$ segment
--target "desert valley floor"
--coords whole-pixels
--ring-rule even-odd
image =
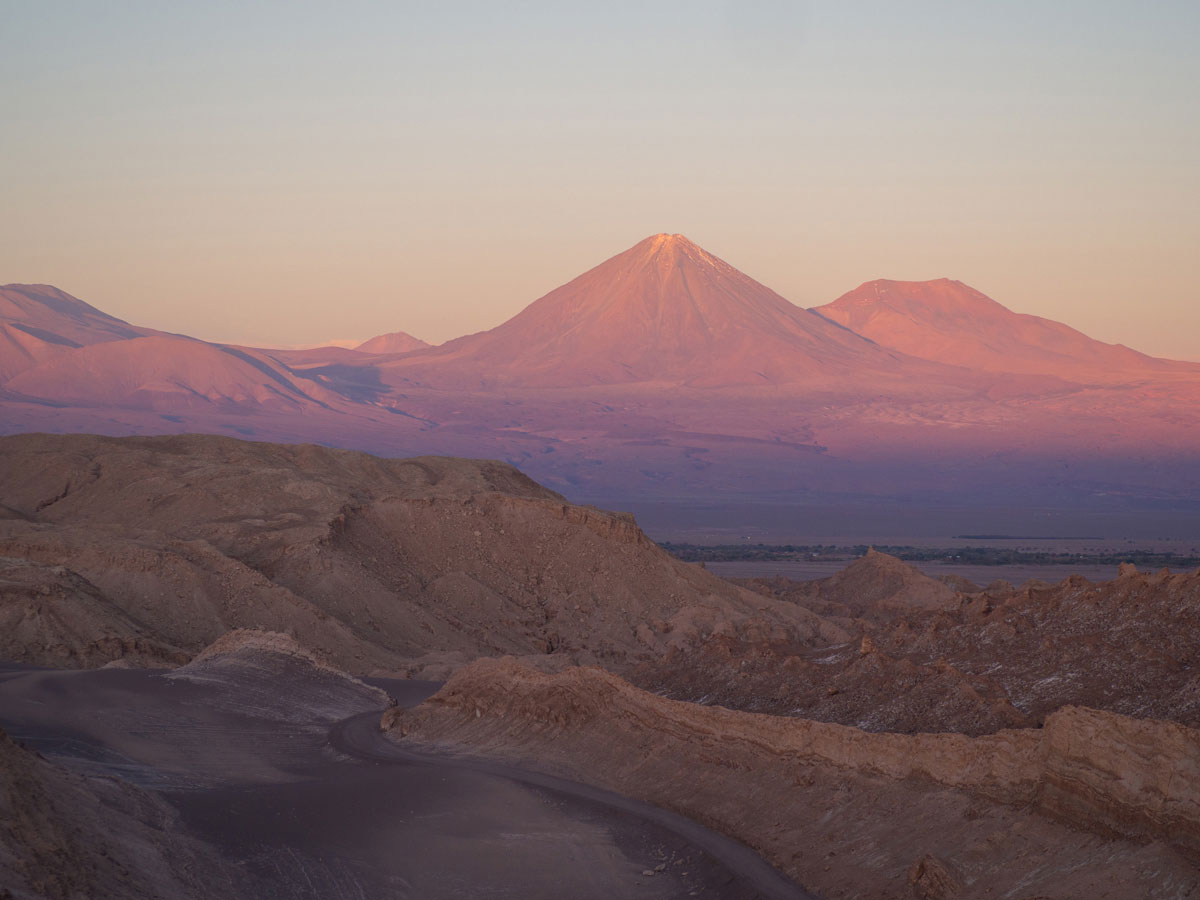
[[[806,897],[750,851],[681,817],[583,785],[444,754],[418,754],[395,747],[381,738],[377,722],[391,700],[378,689],[320,669],[288,643],[251,643],[236,650],[241,658],[174,670],[107,669],[79,672],[8,666],[0,674],[0,717],[11,738],[46,758],[33,764],[56,789],[39,804],[10,809],[9,838],[40,845],[23,872],[35,893],[51,897],[96,896],[539,898]],[[376,681],[406,705],[416,704],[437,689],[433,682]],[[21,753],[6,741],[6,765],[18,764]],[[61,809],[73,827],[56,830],[51,823]],[[158,829],[171,832],[171,840],[155,845]],[[84,786],[99,783],[96,803]]]

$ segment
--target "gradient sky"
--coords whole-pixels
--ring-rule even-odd
[[[403,329],[433,342],[494,326],[542,294],[654,232],[681,232],[803,307],[827,302],[867,279],[957,277],[1012,308],[1065,321],[1087,333],[1161,355],[1200,359],[1200,4],[1189,2],[773,2],[318,3],[0,2],[0,282],[49,282],[129,321],[212,339],[295,345]]]

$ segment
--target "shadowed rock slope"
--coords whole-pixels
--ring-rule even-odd
[[[675,702],[646,693],[599,669],[570,669],[548,676],[509,660],[482,660],[459,671],[438,694],[414,711],[389,710],[382,723],[394,740],[441,743],[518,760],[682,812],[747,843],[801,883],[825,897],[1080,898],[1186,897],[1200,888],[1193,861],[1200,848],[1200,732],[1170,723],[1143,721],[1086,709],[1069,707],[1051,716],[1043,729],[1007,730],[991,736],[871,734],[854,728]]]
[[[0,729],[0,897],[34,900],[73,900],[84,897],[125,898],[136,900],[166,897],[203,898],[223,895],[230,882],[230,870],[213,848],[183,833],[177,813],[159,797],[113,777],[87,777],[67,771],[16,744]]]
[[[176,664],[235,627],[284,631],[353,673],[416,671],[435,675],[479,655],[539,655],[549,663],[598,662],[617,668],[717,633],[760,635],[775,631],[802,644],[848,638],[843,630],[794,604],[751,593],[668,556],[644,536],[631,517],[573,505],[503,463],[445,458],[389,459],[307,445],[272,445],[205,436],[144,438],[28,435],[0,438],[0,554],[15,574],[0,584],[0,615],[14,626],[0,641],[0,655],[58,665],[97,665],[136,649],[135,660]]]

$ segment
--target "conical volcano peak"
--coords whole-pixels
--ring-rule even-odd
[[[396,371],[410,370],[426,384],[482,383],[554,387],[656,381],[699,386],[794,383],[817,377],[842,378],[845,374],[894,369],[894,356],[849,331],[798,307],[678,233],[659,233],[646,238],[544,296],[498,327],[387,364]]]
[[[647,239],[652,242],[655,249],[667,249],[679,247],[698,247],[683,234],[659,233]]]
[[[724,265],[721,260],[709,253],[682,234],[660,233],[642,240],[628,252],[643,255],[649,260],[675,262],[686,260],[705,265]]]

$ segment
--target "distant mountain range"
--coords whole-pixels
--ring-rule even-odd
[[[272,350],[211,343],[125,323],[47,284],[0,287],[0,434],[33,431],[132,434],[204,432],[279,441],[308,441],[396,455],[431,453],[502,458],[575,499],[613,502],[632,497],[686,500],[865,501],[943,503],[1120,503],[1136,506],[1200,501],[1200,364],[1160,359],[1092,339],[1060,323],[1011,311],[959,281],[871,281],[824,306],[803,310],[685,238],[661,233],[647,239],[551,292],[496,328],[432,347],[402,332],[382,335],[352,349]]]

